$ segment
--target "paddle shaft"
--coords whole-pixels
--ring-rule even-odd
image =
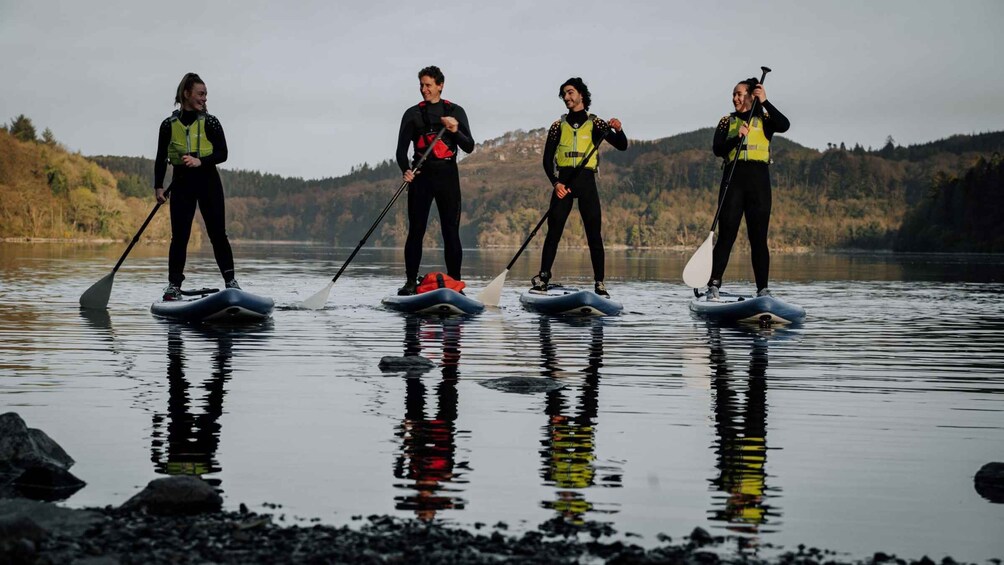
[[[547,219],[551,211],[550,205],[548,209],[544,214],[507,266],[506,271],[510,270]],[[587,153],[585,157],[573,171],[565,184],[575,179],[595,152],[598,150],[599,146],[606,137],[605,133],[602,139]]]
[[[725,200],[725,196],[730,185],[739,157],[745,136],[740,136],[739,140],[739,144],[736,149],[736,154],[732,162],[730,171],[721,192],[720,201],[710,231],[714,232],[722,210]],[[753,99],[747,123],[751,123],[757,104],[757,100],[754,96]],[[759,84],[763,84],[767,73],[771,70],[766,67],[761,67],[763,72]]]
[[[114,267],[112,273],[116,273],[128,255],[152,220],[163,203],[158,201],[124,252]],[[165,198],[169,195],[171,188],[168,188],[164,193]]]
[[[359,251],[402,193],[410,183],[405,180],[401,185],[392,198],[384,208],[378,217],[332,279],[332,283],[336,282],[340,276]],[[417,173],[426,160],[433,147],[441,138],[447,129],[444,126],[422,154],[412,171],[412,172]]]

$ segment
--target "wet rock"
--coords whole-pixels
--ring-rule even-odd
[[[95,511],[63,508],[49,503],[21,498],[0,500],[0,520],[15,520],[23,518],[29,520],[46,531],[62,535],[77,536],[82,535],[91,528],[97,527],[108,520],[103,515]]]
[[[23,473],[14,480],[12,484],[22,496],[36,500],[53,501],[64,500],[87,484],[64,469],[47,464],[27,468]]]
[[[74,464],[74,460],[54,441],[41,430],[28,428],[22,418],[13,411],[0,415],[0,461],[16,468],[24,469],[31,467],[48,464],[63,469],[68,469]]]
[[[564,388],[566,386],[554,379],[535,377],[505,377],[478,382],[484,387],[505,392],[524,394],[543,393],[550,392]]]
[[[1004,463],[1000,462],[991,462],[982,466],[976,474],[974,478],[974,485],[977,492],[984,498],[995,503],[1004,503]]]
[[[418,355],[400,357],[398,356],[386,356],[382,357],[378,365],[381,370],[387,372],[395,372],[399,371],[416,372],[427,371],[435,367],[435,363],[428,359]]]
[[[145,489],[128,500],[119,508],[128,511],[143,509],[152,514],[161,515],[192,515],[219,511],[222,507],[222,498],[210,484],[197,477],[191,476],[174,476],[152,480]]]
[[[696,526],[689,537],[690,537],[691,542],[698,546],[704,546],[714,542],[714,537],[706,530]]]

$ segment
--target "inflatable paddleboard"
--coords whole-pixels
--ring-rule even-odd
[[[274,302],[271,298],[263,297],[238,289],[225,289],[221,291],[214,289],[204,289],[199,297],[190,299],[170,301],[159,301],[151,304],[151,312],[156,316],[167,319],[184,322],[239,323],[258,322],[269,318],[274,307]]]
[[[448,288],[441,288],[432,291],[406,296],[391,295],[383,298],[381,302],[388,308],[396,311],[415,314],[450,315],[473,315],[481,313],[485,307],[483,303],[475,299]]]
[[[689,306],[693,315],[702,319],[719,323],[740,323],[767,326],[778,324],[796,324],[802,322],[806,315],[804,308],[772,296],[759,297],[738,295],[722,292],[718,300],[709,300],[703,295],[693,298]]]
[[[544,314],[560,316],[610,316],[619,315],[623,309],[623,305],[613,300],[602,297],[591,291],[557,285],[550,285],[546,291],[527,290],[521,294],[520,301],[526,309]]]

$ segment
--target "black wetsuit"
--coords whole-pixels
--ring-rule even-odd
[[[422,255],[422,244],[426,231],[431,206],[434,200],[439,211],[447,274],[456,280],[460,281],[463,254],[459,233],[461,206],[461,194],[457,161],[457,148],[471,154],[475,145],[466,114],[461,106],[442,100],[440,102],[419,104],[406,110],[402,118],[397,147],[396,158],[402,173],[412,168],[424,151],[416,146],[412,162],[408,157],[408,146],[415,145],[419,138],[430,132],[434,135],[443,127],[440,120],[444,115],[456,118],[459,124],[457,133],[444,132],[442,140],[454,155],[442,159],[431,152],[408,189],[408,207],[409,229],[405,246],[406,277],[408,281],[414,281],[418,276]]]
[[[721,119],[715,132],[713,147],[713,154],[724,159],[724,169],[718,201],[721,206],[718,228],[718,238],[713,251],[713,267],[709,283],[719,287],[728,263],[731,250],[737,236],[740,222],[745,214],[748,237],[751,247],[751,258],[758,291],[768,286],[770,260],[767,239],[772,202],[772,197],[768,163],[743,160],[741,154],[730,183],[724,195],[725,201],[722,205],[722,192],[733,163],[728,157],[730,151],[739,145],[739,137],[728,138],[730,116],[746,121],[750,112],[735,112]],[[763,126],[765,135],[769,141],[775,133],[783,133],[789,129],[791,122],[768,101],[763,103]]]
[[[561,120],[554,122],[549,130],[543,153],[543,167],[552,185],[560,181],[572,191],[562,199],[552,190],[548,220],[548,229],[542,252],[540,272],[550,273],[565,224],[573,206],[573,199],[579,199],[579,209],[588,243],[595,281],[603,281],[605,276],[605,257],[601,232],[602,215],[594,171],[582,167],[577,174],[574,167],[555,168],[555,155],[561,136]],[[598,145],[611,129],[603,119],[594,118],[592,131],[593,143]],[[607,141],[618,150],[626,150],[628,143],[625,133],[621,131],[606,137]],[[584,124],[589,117],[588,113],[584,110],[569,113],[566,119],[574,128]]]
[[[185,277],[183,273],[187,256],[187,249],[196,208],[200,209],[218,266],[225,281],[229,281],[234,278],[234,262],[232,250],[225,229],[225,208],[223,187],[216,165],[227,161],[228,153],[224,132],[220,122],[213,116],[206,114],[205,135],[213,145],[213,154],[200,158],[201,166],[192,168],[181,165],[174,166],[169,196],[172,233],[169,254],[169,282],[180,286]],[[162,188],[168,163],[168,151],[172,130],[171,121],[169,117],[160,125],[154,175],[154,188]],[[200,113],[181,110],[178,121],[187,126],[195,122]]]

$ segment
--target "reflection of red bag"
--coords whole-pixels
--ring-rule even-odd
[[[448,288],[458,292],[464,289],[466,285],[464,282],[455,280],[447,274],[439,272],[431,272],[424,276],[417,288],[417,293],[421,294],[442,288]]]

